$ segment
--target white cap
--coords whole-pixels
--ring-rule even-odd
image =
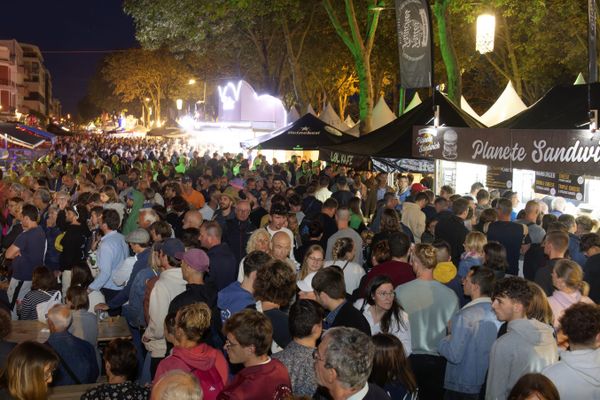
[[[301,291],[306,292],[313,292],[314,290],[312,286],[312,281],[314,277],[316,274],[316,272],[311,272],[302,280],[297,281],[297,286]]]

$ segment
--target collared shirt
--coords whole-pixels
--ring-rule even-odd
[[[330,312],[325,319],[325,329],[326,329],[330,328],[335,320],[341,309],[347,301],[344,301],[335,309]]]
[[[121,290],[124,288],[118,286],[110,279],[114,270],[129,256],[129,250],[123,235],[116,231],[110,231],[100,241],[97,252],[97,264],[99,269],[99,273],[95,280],[90,284],[89,288],[93,290],[99,290],[103,288],[114,290]]]
[[[369,386],[368,383],[366,383],[361,390],[360,390],[351,396],[346,399],[348,400],[362,400],[367,394],[369,390]]]

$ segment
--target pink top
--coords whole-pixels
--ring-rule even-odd
[[[556,330],[560,327],[559,321],[562,316],[567,308],[576,303],[581,302],[591,304],[595,303],[588,297],[582,295],[580,291],[575,291],[571,293],[567,293],[559,290],[555,290],[552,296],[549,297],[548,300],[553,312],[554,322],[554,326]]]

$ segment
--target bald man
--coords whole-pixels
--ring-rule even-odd
[[[287,233],[283,231],[279,231],[274,234],[271,239],[270,252],[271,256],[276,259],[283,261],[289,265],[295,272],[298,268],[297,263],[293,260],[289,258],[290,251],[292,247],[292,242]]]
[[[183,222],[183,226],[182,224],[183,229],[192,228],[200,229],[201,224],[202,225],[203,221],[203,217],[200,211],[196,210],[189,210],[191,211],[187,211],[184,215]]]
[[[197,380],[192,374],[179,370],[172,370],[163,375],[154,386],[152,391],[150,400],[178,400],[182,399],[191,400],[203,400],[203,392]]]
[[[55,386],[69,385],[89,383],[95,383],[99,375],[98,364],[95,348],[88,342],[74,336],[67,331],[72,321],[72,316],[71,311],[67,305],[57,304],[50,309],[47,314],[50,333],[47,343],[61,358],[56,375],[53,380]]]

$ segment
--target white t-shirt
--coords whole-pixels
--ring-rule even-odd
[[[366,273],[362,266],[352,261],[340,260],[334,261],[326,261],[323,267],[328,267],[334,265],[338,266],[342,269],[344,276],[346,291],[348,294],[352,294],[360,285],[361,279]]]

